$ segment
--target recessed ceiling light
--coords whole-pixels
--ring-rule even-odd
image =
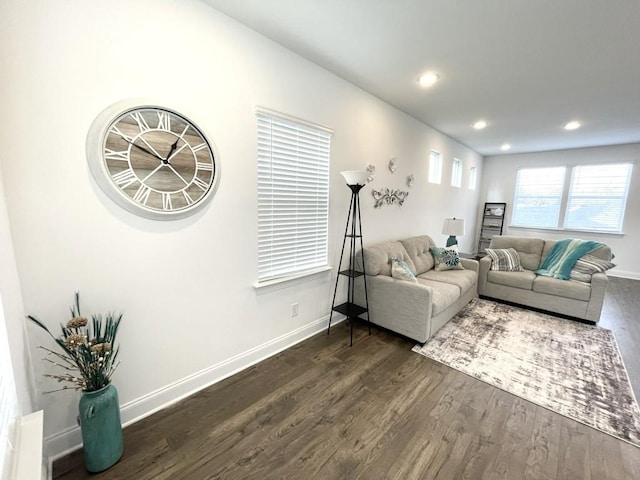
[[[423,87],[429,87],[433,85],[438,81],[439,77],[439,75],[433,72],[426,72],[421,75],[418,79],[418,83]]]
[[[503,151],[507,151],[511,149],[511,145],[507,143],[505,143],[499,148]]]
[[[564,125],[564,129],[567,130],[575,130],[581,127],[581,123],[578,121],[570,121]]]
[[[488,124],[487,122],[483,120],[478,120],[480,121],[477,121],[472,125],[474,129],[479,130],[484,129]]]

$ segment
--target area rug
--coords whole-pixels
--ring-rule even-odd
[[[546,408],[640,447],[640,410],[632,389],[613,334],[609,330],[486,300],[474,299],[423,345],[415,345],[414,351],[464,373]]]

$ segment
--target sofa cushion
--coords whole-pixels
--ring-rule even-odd
[[[415,266],[417,276],[418,275],[434,268],[434,259],[430,251],[431,247],[436,246],[430,236],[424,235],[409,238],[401,241],[413,263]]]
[[[406,263],[401,260],[397,259],[392,259],[391,275],[392,277],[401,280],[417,283],[416,277],[410,269]]]
[[[486,248],[486,252],[492,260],[491,270],[498,271],[511,271],[518,272],[523,271],[518,253],[514,248],[502,249],[496,249]]]
[[[591,290],[590,285],[584,283],[565,280],[542,276],[538,276],[533,283],[533,291],[541,293],[583,301],[589,301],[591,294]]]
[[[431,270],[420,275],[419,278],[456,285],[460,290],[461,295],[475,286],[477,281],[477,275],[475,271],[469,270],[455,270],[441,271]]]
[[[540,264],[541,265],[547,257],[555,245],[556,241],[554,240],[546,240],[543,249],[541,257]],[[534,269],[535,270],[538,268]]]
[[[494,236],[491,241],[490,248],[495,249],[502,249],[513,248],[518,252],[522,267],[527,270],[534,270],[538,269],[541,263],[541,258],[545,242],[543,239],[538,238],[503,236]]]
[[[412,261],[403,245],[398,241],[387,241],[364,248],[365,270],[368,275],[384,275],[391,276],[391,260],[398,259],[403,261],[415,275],[416,271],[415,266]]]
[[[536,276],[531,270],[525,270],[521,272],[488,271],[487,281],[493,283],[526,290],[532,290],[534,279],[535,281]]]
[[[587,254],[578,259],[570,274],[570,279],[580,282],[587,283],[591,283],[593,273],[602,273],[616,266],[609,261],[595,256],[591,254]]]
[[[460,297],[460,291],[459,287],[455,285],[432,280],[426,279],[422,277],[418,277],[418,282],[421,284],[426,285],[432,288],[432,316],[436,315],[450,306]]]
[[[433,256],[435,264],[435,271],[456,270],[460,270],[464,269],[459,258],[457,245],[453,245],[448,247],[431,247],[430,250]]]

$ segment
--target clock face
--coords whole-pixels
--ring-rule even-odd
[[[92,170],[103,189],[120,204],[129,210],[151,218],[175,218],[185,216],[196,211],[213,192],[216,179],[216,162],[212,147],[204,135],[195,124],[176,112],[163,107],[151,106],[139,106],[130,108],[111,118],[104,131],[99,142],[99,169],[94,163]]]

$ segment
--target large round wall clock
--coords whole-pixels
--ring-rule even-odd
[[[153,219],[171,219],[182,218],[198,211],[214,195],[218,175],[213,145],[195,123],[176,111],[161,106],[145,104],[123,107],[123,103],[107,109],[98,116],[91,126],[87,139],[87,156],[91,172],[103,191],[118,204],[131,212]]]

